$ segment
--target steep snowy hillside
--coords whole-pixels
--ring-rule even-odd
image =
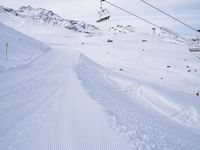
[[[78,32],[80,32],[92,34],[99,32],[99,29],[93,25],[87,24],[81,21],[69,20],[67,20],[59,16],[53,12],[45,9],[39,8],[33,8],[30,6],[23,6],[16,10],[9,8],[5,8],[2,6],[0,6],[0,22],[1,22],[8,25],[18,29],[23,28],[21,27],[25,28],[30,27],[35,25],[32,24],[31,26],[30,22],[48,25],[49,26],[59,27],[63,29],[66,29]]]
[[[12,29],[12,28],[6,26],[0,23],[0,71],[6,70],[8,69],[17,67],[23,65],[28,64],[39,57],[40,56],[46,51],[48,51],[50,48],[42,43],[30,37]],[[6,46],[7,48],[7,53],[6,50]],[[7,61],[6,58],[6,54],[7,56]]]

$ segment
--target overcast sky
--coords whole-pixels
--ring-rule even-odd
[[[97,13],[100,5],[99,0],[0,0],[0,5],[2,5],[13,8],[17,8],[23,5],[30,5],[33,7],[40,7],[52,10],[61,16],[67,19],[79,19],[86,20],[89,18],[93,18],[93,23],[97,17]],[[175,15],[184,21],[186,21],[190,24],[195,25],[199,27],[200,23],[200,0],[145,0],[148,2],[173,15]],[[141,16],[148,17],[146,16],[151,16],[155,17],[159,19],[160,18],[156,16],[162,16],[161,14],[146,5],[139,0],[107,0],[126,9]],[[110,10],[113,18],[121,16],[128,17],[128,15],[106,4],[104,6]],[[168,20],[162,18],[161,20],[163,21],[168,22]],[[198,16],[196,17],[193,16]]]
[[[54,10],[57,13],[67,18],[80,18],[91,17],[95,17],[99,6],[99,0],[0,0],[0,5],[4,5],[8,7],[12,7],[15,8],[19,7],[23,5],[31,5],[34,7],[42,7],[48,9]],[[184,14],[192,15],[198,12],[200,12],[200,0],[146,0],[146,1],[151,3],[170,13],[175,14]],[[151,8],[147,7],[139,0],[108,0],[127,9],[138,13],[139,14],[146,15],[156,15],[156,13],[154,14],[154,12]],[[105,5],[105,7],[109,8],[115,11],[112,11],[116,13],[118,12],[111,7],[112,6]],[[121,16],[124,13],[120,13]],[[118,14],[119,16],[119,11]]]

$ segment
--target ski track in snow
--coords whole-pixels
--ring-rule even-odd
[[[130,150],[175,150],[179,149],[192,150],[198,150],[200,146],[199,142],[200,136],[200,106],[199,99],[190,93],[199,89],[199,68],[198,64],[200,57],[188,53],[183,43],[179,44],[173,40],[148,34],[134,33],[122,36],[110,36],[106,35],[94,37],[86,37],[77,33],[69,32],[65,32],[45,26],[41,27],[37,25],[34,28],[29,34],[49,44],[54,48],[51,49],[47,46],[42,44],[42,50],[40,42],[19,33],[10,28],[8,33],[7,28],[0,24],[0,28],[5,28],[1,34],[9,34],[7,38],[2,37],[1,47],[4,53],[4,46],[8,39],[9,43],[16,42],[16,51],[10,51],[11,59],[7,62],[1,57],[0,76],[0,149],[5,150]],[[111,43],[106,42],[109,37],[112,37],[115,42]],[[19,26],[19,30],[22,30],[24,33],[29,32]],[[190,74],[187,69],[192,69]],[[145,38],[147,41],[141,43]]]
[[[42,63],[37,67],[37,61],[30,66],[37,71],[38,67],[43,70],[29,76],[24,80],[19,78],[18,82],[12,82],[0,89],[0,101],[1,105],[0,110],[1,125],[0,136],[0,145],[1,149],[18,150],[28,150],[26,149],[34,150],[38,149],[49,150],[78,150],[82,149],[89,150],[108,149],[106,150],[114,149],[118,150],[130,149],[129,144],[110,128],[104,116],[105,114],[99,110],[101,109],[86,93],[82,88],[73,70],[72,69],[75,64],[76,59],[78,59],[78,54],[68,51],[62,50],[58,50],[57,54],[58,56],[53,55],[57,63],[49,63],[49,67],[44,64],[43,66],[49,68],[47,69],[41,67]],[[10,73],[21,76],[22,72],[27,73],[25,72],[31,68],[23,68],[25,69],[15,71]],[[53,50],[49,53],[55,54]],[[49,55],[44,56],[49,58]],[[9,77],[9,72],[6,73]]]

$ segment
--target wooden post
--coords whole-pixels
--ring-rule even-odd
[[[6,62],[8,59],[8,43],[6,43]]]

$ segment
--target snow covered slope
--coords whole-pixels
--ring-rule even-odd
[[[11,68],[15,68],[23,65],[31,63],[32,61],[36,59],[50,49],[48,46],[34,39],[15,30],[0,23],[0,71],[4,71]],[[7,55],[7,61],[6,58],[6,44],[8,44]]]
[[[85,40],[85,44],[81,47],[77,45],[77,48],[85,55],[81,55],[76,70],[83,85],[88,92],[98,103],[102,105],[110,118],[113,128],[127,137],[132,145],[132,149],[150,149],[154,150],[167,149],[199,149],[200,125],[200,99],[196,94],[200,92],[200,53],[190,53],[186,44],[166,41],[166,38],[150,34],[144,34],[135,32],[129,34],[116,36],[110,35],[103,37],[92,37]],[[109,44],[106,40],[111,39],[114,41]]]
[[[127,138],[131,144],[132,149],[148,149],[153,150],[168,149],[166,150],[192,149],[199,150],[200,124],[200,111],[199,113],[200,103],[198,97],[191,96],[182,92],[158,86],[157,84],[145,83],[136,79],[128,77],[118,73],[110,71],[88,59],[88,58],[82,55],[79,60],[76,70],[83,85],[88,92],[99,104],[103,106],[110,119],[113,128]]]
[[[74,69],[80,54],[69,47],[61,46],[58,47],[50,51],[41,57],[25,67],[17,68],[13,70],[0,72],[0,149],[7,150],[15,149],[16,150],[61,150],[59,149],[79,150],[83,149],[88,150],[131,150],[130,145],[124,137],[111,128],[107,119],[107,115],[103,112],[101,107],[92,99],[81,84]]]
[[[127,75],[131,77],[137,78],[140,80],[149,82],[156,83],[163,86],[193,94],[199,90],[200,90],[200,53],[191,53],[188,48],[188,45],[183,43],[178,43],[172,40],[168,41],[166,37],[159,36],[151,34],[140,33],[136,31],[136,32],[124,35],[115,35],[109,34],[103,37],[91,37],[85,40],[85,45],[78,49],[83,53],[96,62],[107,68]],[[111,44],[106,41],[111,38],[113,41]]]
[[[18,25],[19,29],[25,31],[36,38],[40,37],[43,42],[49,43],[52,49],[37,59],[29,59],[30,54],[41,43],[9,28],[1,25],[2,31],[1,39],[5,38],[2,46],[4,52],[5,44],[8,40],[10,45],[13,41],[18,51],[14,52],[12,58],[20,64],[26,57],[29,63],[24,67],[17,67],[11,70],[1,69],[0,75],[0,149],[7,150],[33,150],[37,149],[48,150],[68,149],[73,150],[158,150],[166,149],[167,150],[199,150],[200,145],[199,141],[200,137],[200,99],[197,95],[200,91],[200,53],[190,53],[186,43],[178,42],[171,37],[138,32],[136,29],[128,34],[121,34],[113,35],[112,32],[104,35],[96,36],[82,36],[73,30],[67,30],[68,36],[63,33],[63,28],[56,28],[49,33],[50,29],[54,29],[54,25],[41,24],[40,20],[35,23],[33,17],[28,21],[31,28]],[[8,64],[2,59],[4,68],[9,68],[13,66]],[[25,51],[24,46],[29,47],[30,53]],[[119,27],[119,31],[123,31],[127,29]],[[26,19],[24,24],[28,24]]]
[[[87,24],[81,21],[69,20],[67,20],[59,16],[53,12],[52,11],[40,8],[33,8],[30,6],[23,6],[18,9],[20,10],[16,10],[9,8],[5,8],[2,6],[0,6],[0,22],[1,22],[15,28],[21,31],[23,31],[22,29],[20,30],[20,28],[29,28],[30,30],[33,28],[34,28],[34,24],[38,24],[41,26],[42,24],[46,26],[63,29],[63,31],[66,30],[71,30],[73,31],[86,33],[93,34],[99,32],[99,29],[93,25]]]

